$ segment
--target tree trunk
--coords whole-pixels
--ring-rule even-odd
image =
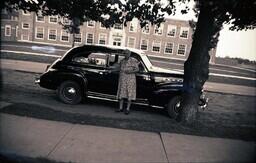
[[[75,43],[75,33],[71,34],[73,35],[72,42],[72,49],[74,47]]]
[[[183,92],[181,105],[182,109],[180,114],[178,120],[186,124],[192,124],[195,122],[197,114],[198,105],[199,97],[200,99],[201,90],[205,82],[208,78],[209,70],[209,61],[210,57],[208,52],[210,49],[211,39],[214,34],[214,14],[213,14],[210,6],[205,6],[201,5],[200,10],[199,16],[195,31],[191,49],[189,56],[187,60],[184,64],[184,75],[183,88],[184,92]]]

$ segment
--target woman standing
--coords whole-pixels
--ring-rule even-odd
[[[124,53],[125,57],[120,63],[120,68],[119,81],[118,86],[117,97],[119,101],[119,109],[115,111],[119,112],[124,110],[123,109],[124,100],[127,99],[127,106],[125,111],[124,112],[125,114],[129,114],[130,111],[131,101],[136,99],[136,74],[139,70],[138,64],[139,64],[137,60],[131,57],[130,58],[131,53],[129,50],[125,50]]]

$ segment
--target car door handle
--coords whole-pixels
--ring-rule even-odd
[[[109,72],[107,71],[98,71],[98,72],[100,75],[107,74]]]

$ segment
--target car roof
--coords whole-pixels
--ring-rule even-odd
[[[67,50],[66,54],[61,58],[65,60],[70,60],[74,54],[78,53],[82,51],[93,51],[95,50],[105,52],[116,52],[120,55],[126,55],[121,51],[127,50],[131,51],[131,52],[136,54],[137,55],[141,56],[145,55],[144,51],[133,48],[124,47],[120,46],[103,45],[94,44],[96,45],[88,45],[78,46],[71,48],[68,52]]]
[[[128,50],[132,52],[136,53],[140,55],[143,55],[144,53],[144,51],[133,48],[120,46],[104,45],[96,44],[94,45],[86,45],[80,46],[80,48],[91,49],[104,50],[119,51],[119,50],[121,51]]]

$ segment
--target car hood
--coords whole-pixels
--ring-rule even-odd
[[[183,72],[172,70],[162,68],[154,66],[151,66],[149,71],[151,72],[160,73],[169,74],[173,74],[182,75],[183,77]]]

